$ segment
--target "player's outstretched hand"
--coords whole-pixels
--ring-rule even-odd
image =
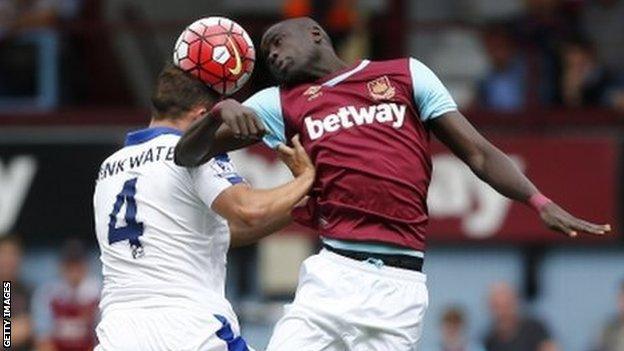
[[[584,220],[574,217],[555,203],[552,202],[545,205],[540,209],[539,213],[542,220],[546,226],[553,230],[561,232],[570,237],[576,237],[580,232],[596,235],[602,235],[611,231],[611,226],[608,224],[601,225],[588,222]]]
[[[245,139],[259,139],[263,137],[266,132],[264,125],[253,110],[232,99],[225,99],[217,104],[214,108],[218,109],[220,118],[232,131],[236,138]]]
[[[300,142],[298,133],[291,139],[292,143],[292,148],[282,143],[277,148],[280,158],[289,168],[294,176],[297,177],[305,174],[313,177],[314,179],[315,169],[309,157]]]

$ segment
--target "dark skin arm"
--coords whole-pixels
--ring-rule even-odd
[[[467,164],[478,177],[503,195],[511,199],[526,203],[531,196],[539,192],[535,186],[506,155],[483,137],[467,120],[461,113],[454,111],[432,120],[429,126],[438,139],[451,149],[454,154]],[[541,219],[548,228],[561,232],[574,238],[579,232],[601,235],[610,231],[610,225],[599,225],[574,217],[555,203],[552,202],[541,207],[539,214]]]
[[[248,146],[258,142],[266,132],[264,125],[252,110],[231,99],[226,99],[215,106],[206,117],[199,120],[190,127],[181,138],[176,147],[174,157],[174,161],[177,165],[187,167],[197,167],[219,154]]]
[[[430,121],[430,127],[434,134],[468,165],[477,176],[503,195],[514,200],[526,203],[530,197],[539,191],[506,155],[484,138],[466,119],[461,113],[454,111]],[[176,163],[186,166],[193,166],[203,163],[218,153],[243,147],[258,141],[261,136],[259,128],[262,124],[252,110],[233,100],[228,101],[220,109],[221,120],[211,120],[205,119],[184,135],[176,148]],[[541,207],[539,213],[541,219],[547,227],[573,237],[580,232],[600,235],[611,231],[610,224],[599,225],[574,217],[555,203],[552,202]],[[214,127],[214,134],[208,134]]]

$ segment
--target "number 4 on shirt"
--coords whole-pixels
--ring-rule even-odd
[[[137,178],[133,178],[126,181],[123,186],[122,190],[117,196],[110,216],[108,237],[109,239],[109,245],[120,241],[129,240],[132,250],[133,257],[136,258],[143,254],[142,246],[139,239],[144,230],[143,223],[136,220],[137,206],[135,198]],[[119,212],[125,203],[125,226],[117,227],[117,221]]]

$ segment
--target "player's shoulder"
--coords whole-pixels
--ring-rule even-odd
[[[428,67],[419,60],[413,57],[403,57],[394,59],[377,61],[371,61],[365,70],[364,79],[373,76],[387,77],[396,82],[401,82],[410,85],[413,83],[415,77],[426,75],[428,75],[430,71]]]
[[[411,58],[409,57],[403,57],[399,58],[384,60],[371,60],[365,68],[368,70],[376,70],[374,69],[382,70],[386,70],[389,72],[407,72],[409,67],[409,62]]]
[[[128,152],[128,151],[125,146],[124,146],[114,152],[104,159],[100,164],[100,176],[98,179],[102,178],[101,176],[105,169],[111,165],[115,164],[118,160],[125,158]]]
[[[128,141],[120,148],[108,156],[102,163],[103,164],[109,163],[116,160],[128,157],[130,155],[143,152],[156,147],[159,149],[175,147],[181,136],[172,134],[164,134],[150,140],[140,143],[128,143]]]
[[[373,68],[384,69],[388,70],[393,71],[399,70],[406,73],[413,73],[414,71],[431,70],[427,65],[417,58],[409,56],[394,59],[377,61],[370,61],[369,68]]]
[[[403,65],[409,62],[409,60],[414,59],[411,57],[401,57],[399,58],[390,59],[384,60],[371,60],[369,64],[386,65],[390,66],[395,65]]]
[[[280,96],[280,86],[271,86],[260,90],[247,99],[243,104],[247,106],[251,105],[274,104],[279,102]]]
[[[139,168],[149,164],[166,164],[169,169],[175,170],[181,168],[174,165],[174,155],[175,147],[180,138],[180,135],[170,134],[164,134],[139,143],[132,143],[127,139],[125,145],[104,159],[100,165],[97,180],[99,181],[135,168]]]

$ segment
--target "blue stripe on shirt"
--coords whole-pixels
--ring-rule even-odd
[[[226,318],[220,315],[214,315],[216,319],[221,322],[222,326],[216,333],[217,337],[222,340],[226,342],[228,351],[250,351],[244,339],[240,336],[235,337],[233,331],[229,322]]]
[[[339,249],[359,252],[389,255],[406,255],[416,257],[424,258],[424,253],[421,251],[404,248],[399,247],[382,243],[374,243],[366,242],[348,241],[322,237],[321,240],[326,244],[334,248]]]

